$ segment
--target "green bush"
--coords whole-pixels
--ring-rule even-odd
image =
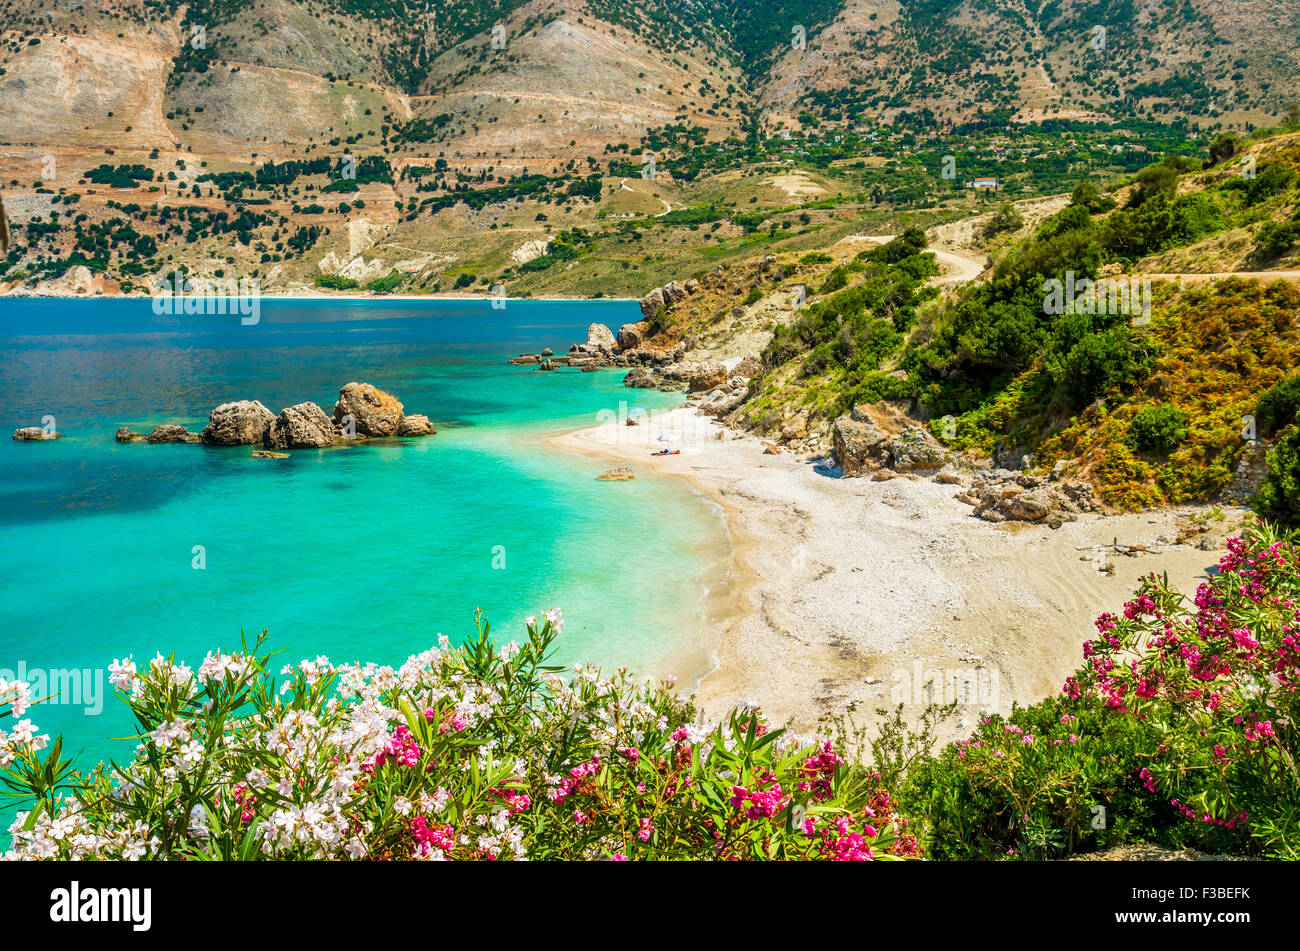
[[[1300,372],[1283,379],[1260,396],[1255,412],[1258,430],[1265,435],[1270,435],[1295,422],[1300,409]]]
[[[1130,425],[1130,433],[1134,445],[1139,450],[1158,455],[1167,455],[1186,435],[1188,415],[1175,407],[1162,405],[1144,408],[1137,413]]]
[[[999,203],[997,208],[983,228],[984,238],[991,238],[1001,233],[1017,231],[1025,224],[1023,216],[1014,205],[1008,202]]]
[[[1067,680],[1062,695],[982,719],[972,736],[912,765],[898,791],[902,808],[926,822],[922,837],[931,856],[938,859],[1049,858],[1131,842],[1291,859],[1300,858],[1300,774],[1295,763],[1300,741],[1295,718],[1300,709],[1300,654],[1294,639],[1294,603],[1300,595],[1300,549],[1265,525],[1229,540],[1228,551],[1193,603],[1155,575],[1148,576],[1120,615],[1104,614],[1097,619],[1098,638],[1083,644],[1086,663]]]
[[[348,290],[353,289],[359,286],[359,282],[351,278],[336,274],[323,274],[314,277],[314,282],[316,286],[329,289],[338,290]]]
[[[1253,508],[1263,516],[1291,526],[1300,525],[1300,429],[1293,428],[1274,447],[1268,454],[1268,473],[1253,501]]]
[[[367,289],[372,292],[382,294],[389,294],[394,290],[402,283],[403,277],[401,273],[396,269],[392,269],[386,276],[373,280],[367,284]]]

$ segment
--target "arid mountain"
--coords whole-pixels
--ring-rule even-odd
[[[269,287],[484,292],[502,282],[518,293],[623,294],[783,248],[807,252],[846,235],[898,230],[900,213],[924,212],[926,225],[968,217],[996,198],[1032,199],[1135,172],[1170,152],[1201,157],[1220,132],[1300,125],[1300,8],[1285,0],[1061,0],[1032,7],[1016,0],[213,0],[0,0],[0,181],[16,241],[0,265],[4,285],[30,289],[75,272],[105,292],[139,293],[168,269],[255,276]],[[1240,253],[1249,253],[1261,221],[1251,220]]]
[[[1300,89],[1300,7],[1285,0],[1100,0],[1027,4],[1019,0],[763,0],[757,1],[506,0],[462,3],[449,0],[224,0],[186,5],[175,0],[118,0],[94,5],[73,0],[6,0],[0,7],[4,44],[0,59],[0,107],[6,144],[56,148],[131,148],[219,155],[283,157],[342,138],[366,147],[401,142],[402,151],[440,153],[454,165],[522,168],[589,156],[675,122],[702,126],[718,137],[738,130],[745,107],[756,106],[777,122],[805,114],[827,119],[960,123],[983,115],[1018,120],[1097,115],[1257,123],[1282,112]]]
[[[1020,121],[1091,116],[1214,119],[1229,122],[1258,122],[1293,102],[1300,84],[1300,6],[1283,0],[1184,0],[1058,0],[1035,3],[1011,0],[848,0],[830,24],[809,38],[805,48],[787,48],[764,77],[761,99],[765,108],[795,112],[813,106],[850,115],[911,116],[957,123],[979,115],[1011,116]]]

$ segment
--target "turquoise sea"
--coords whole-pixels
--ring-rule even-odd
[[[156,316],[149,301],[0,300],[0,657],[0,670],[99,669],[131,653],[139,663],[162,651],[197,665],[209,649],[237,647],[241,633],[268,630],[285,663],[313,656],[396,664],[444,634],[458,643],[473,631],[474,609],[483,608],[499,642],[523,638],[523,618],[557,605],[565,612],[560,658],[691,678],[704,673],[711,650],[704,620],[725,534],[712,507],[675,480],[596,481],[603,464],[543,446],[545,435],[597,423],[597,414],[627,405],[652,410],[681,403],[677,395],[623,388],[619,370],[546,372],[505,364],[516,353],[583,340],[590,321],[616,326],[640,317],[634,303],[511,302],[499,311],[486,302],[264,301],[256,326],[226,316]],[[437,436],[338,449],[294,451],[289,460],[252,459],[248,447],[118,444],[113,433],[122,424],[144,432],[165,421],[201,429],[212,406],[234,399],[259,399],[273,411],[309,399],[331,412],[339,387],[352,380],[370,382],[436,422]],[[36,706],[28,714],[44,732],[61,733],[82,762],[111,753],[128,757],[131,744],[108,741],[132,730],[123,705],[110,696],[96,716],[84,702]],[[48,415],[65,438],[35,444],[11,441],[13,428],[39,424]],[[206,567],[195,568],[197,545]]]

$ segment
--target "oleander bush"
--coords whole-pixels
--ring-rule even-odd
[[[1150,575],[1119,616],[1107,613],[1097,619],[1098,639],[1084,643],[1085,665],[1067,681],[1063,694],[1002,716],[985,717],[972,736],[911,770],[898,796],[904,810],[925,818],[924,843],[935,858],[1052,857],[1133,841],[1276,858],[1300,859],[1300,750],[1295,721],[1300,709],[1300,548],[1262,524],[1230,542],[1216,572],[1189,602],[1163,579]]]
[[[803,740],[766,724],[756,711],[736,710],[719,726],[697,726],[692,708],[664,685],[637,684],[626,671],[604,678],[593,666],[579,667],[570,681],[544,662],[564,622],[552,611],[539,623],[530,618],[527,643],[494,649],[481,618],[478,636],[463,648],[439,647],[409,658],[400,668],[310,660],[282,668],[278,688],[260,637],[251,650],[209,654],[197,671],[160,655],[141,668],[129,659],[113,664],[111,680],[140,725],[132,760],[103,764],[85,777],[73,772],[27,719],[0,735],[0,768],[5,785],[31,804],[12,824],[12,858],[127,859],[861,859],[915,856],[919,847],[875,774],[849,764],[827,739]],[[0,700],[21,717],[31,700],[22,685],[0,683]]]

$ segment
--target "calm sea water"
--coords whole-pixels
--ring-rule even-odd
[[[498,312],[486,302],[263,302],[260,324],[243,327],[235,317],[155,316],[148,301],[0,301],[0,670],[99,669],[128,653],[147,661],[157,650],[197,664],[209,649],[237,647],[241,632],[269,631],[285,662],[313,656],[394,663],[434,643],[439,632],[459,643],[473,630],[474,609],[485,610],[498,642],[522,638],[524,617],[560,605],[567,620],[559,657],[689,677],[701,673],[711,646],[701,639],[709,576],[723,534],[711,507],[678,482],[643,477],[627,484],[596,481],[602,463],[549,450],[541,441],[549,433],[596,423],[598,412],[619,410],[620,401],[652,410],[681,402],[675,395],[623,388],[619,371],[542,373],[504,363],[513,354],[581,340],[593,320],[615,327],[639,316],[633,303],[513,302]],[[273,411],[309,399],[331,412],[339,387],[352,380],[370,382],[435,420],[435,437],[324,451],[299,450],[288,460],[253,460],[248,447],[118,444],[113,433],[122,424],[142,432],[167,421],[201,429],[212,406],[234,399],[259,399]],[[132,730],[122,705],[110,696],[97,716],[76,705],[37,706],[28,714],[45,732],[61,732],[81,760],[129,753],[129,744],[108,741]],[[64,439],[38,443],[13,442],[8,433],[52,415]],[[206,568],[194,568],[196,546],[201,546]]]

